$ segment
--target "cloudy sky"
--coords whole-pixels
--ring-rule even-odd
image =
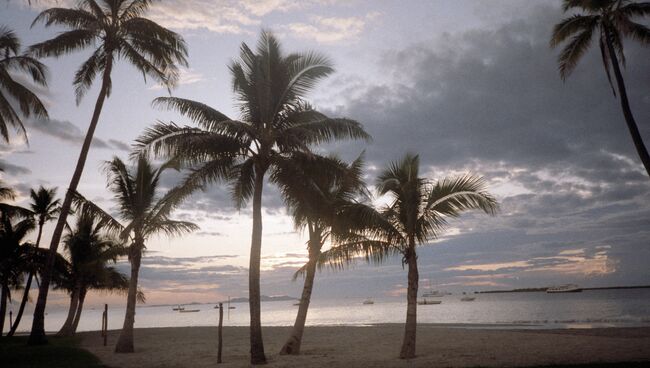
[[[350,159],[366,149],[368,183],[372,183],[379,169],[407,152],[420,153],[424,174],[433,179],[468,171],[485,176],[503,208],[496,218],[471,213],[453,222],[442,238],[419,250],[421,284],[452,291],[463,291],[540,286],[571,282],[586,286],[650,284],[650,184],[635,153],[616,99],[609,89],[597,50],[591,49],[565,84],[557,75],[556,52],[547,46],[552,27],[563,17],[558,1],[489,1],[167,0],[151,9],[150,18],[182,34],[189,45],[189,68],[183,70],[180,84],[172,95],[202,101],[231,116],[236,116],[227,65],[243,42],[254,45],[262,27],[276,32],[286,51],[319,50],[334,59],[337,73],[319,85],[310,98],[317,108],[333,116],[344,116],[361,121],[375,140],[369,144],[344,142],[321,148]],[[140,279],[151,303],[215,301],[228,296],[246,295],[248,254],[251,224],[250,209],[235,211],[224,188],[216,187],[195,195],[176,217],[197,222],[202,230],[181,239],[151,239]],[[70,84],[75,70],[89,54],[79,53],[61,58],[43,60],[50,68],[49,88],[37,90],[49,108],[51,121],[28,121],[29,146],[14,137],[12,146],[0,146],[3,179],[20,190],[23,205],[29,188],[42,185],[66,188],[75,163],[98,90],[92,89],[78,107]],[[100,164],[115,155],[126,159],[131,142],[156,119],[186,123],[176,115],[151,108],[151,100],[167,92],[148,81],[123,62],[113,71],[113,93],[106,103],[79,190],[109,210],[112,205]],[[299,295],[300,282],[291,282],[291,275],[305,260],[305,234],[295,231],[275,191],[268,185],[265,195],[262,293]],[[358,265],[349,271],[318,274],[315,298],[403,296],[405,292],[406,274],[397,258],[380,267]],[[628,40],[625,75],[633,111],[646,142],[650,139],[650,51]],[[38,11],[55,3],[66,7],[74,0],[40,1],[30,7],[17,0],[0,3],[0,23],[17,31],[25,46],[52,37],[59,30],[30,25]],[[169,175],[164,182],[171,185],[178,176]]]

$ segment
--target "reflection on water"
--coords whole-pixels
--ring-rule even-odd
[[[650,325],[650,289],[632,289],[628,290],[604,290],[565,294],[528,293],[478,294],[476,300],[471,302],[460,302],[461,295],[449,295],[441,298],[442,305],[418,305],[418,323],[470,324],[476,327],[583,328]],[[363,305],[365,297],[334,300],[313,300],[310,306],[307,325],[362,325],[384,323],[403,323],[406,311],[405,300],[393,298],[374,298],[375,304]],[[179,313],[171,310],[175,306],[138,307],[136,317],[136,327],[217,326],[218,309],[214,309],[214,304],[200,304],[190,307],[201,311],[196,313]],[[268,326],[284,326],[293,325],[298,308],[292,301],[262,303],[262,322]],[[248,303],[237,303],[232,311],[224,310],[225,325],[238,326],[248,325],[249,317]],[[102,308],[84,310],[79,326],[79,331],[100,330]],[[67,311],[63,309],[49,310],[46,319],[46,331],[56,331],[62,325]],[[124,316],[124,308],[109,307],[109,329],[120,329]],[[31,313],[27,312],[21,323],[20,330],[25,331],[31,326]]]

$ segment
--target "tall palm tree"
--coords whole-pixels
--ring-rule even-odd
[[[335,245],[349,234],[349,224],[354,222],[349,217],[348,209],[357,205],[357,199],[367,198],[367,192],[363,178],[363,161],[361,156],[349,165],[335,158],[325,158],[314,155],[295,155],[292,159],[282,163],[271,179],[280,186],[284,200],[290,210],[296,228],[308,230],[309,239],[307,243],[308,253],[308,261],[303,268],[305,277],[303,290],[297,315],[292,332],[279,353],[299,355],[309,305],[314,283],[316,269],[322,248],[327,241]]]
[[[32,245],[24,241],[27,234],[35,228],[33,217],[22,217],[19,213],[7,208],[3,208],[0,212],[0,336],[2,336],[4,325],[7,299],[10,297],[10,287],[22,284],[22,280],[23,274],[28,267],[30,258],[33,253],[30,249]]]
[[[262,337],[260,313],[260,263],[262,239],[262,194],[265,175],[294,152],[308,152],[311,145],[343,138],[370,139],[358,122],[347,119],[332,119],[316,111],[303,100],[306,94],[312,90],[316,83],[333,72],[332,64],[326,57],[314,52],[285,54],[276,38],[269,32],[263,30],[255,52],[244,43],[240,47],[240,59],[231,63],[232,84],[240,114],[240,120],[234,120],[206,105],[195,101],[172,97],[156,99],[153,104],[176,110],[196,123],[199,127],[181,127],[174,124],[159,123],[145,132],[139,139],[141,149],[162,157],[177,157],[179,162],[192,169],[185,182],[188,193],[209,183],[231,179],[233,197],[238,207],[242,207],[252,196],[253,220],[249,272],[249,288],[251,364],[261,364],[266,362]]]
[[[63,336],[73,335],[76,331],[82,310],[86,293],[90,289],[113,292],[126,292],[129,287],[129,279],[107,263],[111,262],[115,263],[119,257],[127,256],[127,248],[119,241],[104,234],[104,224],[89,213],[82,213],[77,219],[75,229],[71,229],[62,241],[68,254],[68,273],[62,286],[70,293],[71,301],[67,318],[58,335]]]
[[[35,247],[39,248],[43,227],[45,223],[55,219],[59,212],[60,208],[60,199],[56,199],[56,188],[51,188],[47,189],[40,185],[38,191],[30,190],[30,197],[31,199],[30,208],[37,220],[38,229]],[[24,287],[23,296],[13,325],[8,335],[12,336],[15,332],[20,322],[26,305],[29,298],[29,293],[34,273],[30,271]]]
[[[498,209],[497,201],[485,189],[485,184],[482,178],[470,175],[443,179],[435,182],[419,177],[419,156],[407,154],[398,162],[391,163],[377,178],[376,184],[378,195],[390,197],[390,203],[378,211],[369,206],[357,205],[351,210],[355,214],[349,217],[370,225],[367,229],[350,237],[350,241],[329,249],[321,254],[319,264],[328,263],[340,267],[355,260],[355,256],[362,254],[370,261],[380,262],[390,255],[401,254],[403,265],[408,265],[407,309],[404,338],[399,358],[408,359],[415,357],[418,282],[419,278],[417,262],[416,246],[425,245],[431,240],[437,238],[446,225],[448,218],[458,217],[464,211],[476,209],[481,210],[488,214],[495,214]]]
[[[633,140],[635,147],[648,175],[650,176],[650,157],[630,108],[625,85],[619,62],[625,67],[625,59],[623,43],[623,38],[627,37],[644,44],[650,44],[650,29],[644,25],[633,21],[633,17],[644,17],[650,15],[650,2],[635,2],[627,0],[564,0],[563,7],[565,12],[579,10],[582,14],[575,14],[563,20],[555,26],[550,42],[551,47],[556,47],[568,40],[558,58],[560,74],[563,80],[569,76],[590,46],[595,32],[598,39],[601,56],[608,80],[615,95],[609,68],[613,70],[621,105],[626,123]]]
[[[16,101],[23,116],[28,118],[32,115],[41,118],[47,118],[48,114],[46,108],[35,93],[12,77],[11,72],[17,72],[28,75],[34,83],[43,86],[47,85],[46,75],[48,69],[37,60],[27,55],[20,55],[21,44],[14,31],[0,25],[0,136],[9,144],[9,133],[8,126],[10,125],[15,129],[21,131],[26,140],[27,136],[21,116],[8,101],[12,100]]]
[[[162,195],[158,191],[160,176],[165,170],[176,167],[174,162],[168,162],[155,169],[144,156],[138,156],[135,170],[130,170],[123,161],[116,157],[111,161],[106,163],[106,169],[109,189],[113,192],[120,218],[127,224],[123,227],[113,221],[104,212],[100,211],[108,230],[118,231],[122,239],[129,241],[128,250],[128,256],[131,266],[131,271],[124,324],[115,348],[115,352],[126,353],[134,351],[133,325],[134,327],[136,301],[138,297],[138,278],[141,261],[148,237],[162,233],[169,236],[178,235],[192,231],[198,228],[194,223],[183,221],[176,221],[170,218],[170,214],[182,201],[185,197],[173,189]]]
[[[61,212],[53,234],[50,246],[51,254],[56,254],[72,201],[82,174],[92,140],[105,99],[109,97],[112,88],[111,75],[115,62],[121,58],[125,59],[146,77],[148,76],[170,88],[174,86],[178,78],[177,64],[187,65],[186,57],[187,53],[185,43],[181,36],[144,17],[153,1],[149,0],[81,0],[75,8],[52,8],[39,13],[33,24],[44,22],[46,26],[54,25],[68,28],[68,30],[49,40],[30,46],[29,51],[37,57],[60,56],[76,51],[96,46],[91,55],[76,72],[73,82],[78,104],[97,76],[101,76],[102,83],[87,133],[72,177],[61,208]],[[44,322],[44,314],[53,263],[52,257],[42,277],[29,343],[34,344],[45,343]]]

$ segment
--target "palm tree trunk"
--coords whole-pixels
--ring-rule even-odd
[[[46,265],[42,273],[38,297],[34,312],[31,331],[28,341],[29,345],[45,344],[47,342],[44,327],[44,317],[50,283],[56,255],[58,247],[72,203],[72,196],[76,191],[82,174],[93,137],[98,121],[110,84],[110,75],[112,68],[112,59],[109,58],[104,72],[102,85],[95,106],[92,118],[77,162],[76,167],[61,208],[60,215],[53,233]]]
[[[80,294],[80,287],[75,286],[71,295],[71,299],[68,314],[66,319],[63,325],[57,334],[57,336],[72,336],[72,326],[77,308],[79,300]]]
[[[128,292],[126,312],[122,330],[118,339],[115,349],[115,353],[130,353],[134,352],[134,339],[133,330],[135,318],[135,313],[139,270],[141,262],[142,253],[143,245],[144,247],[143,241],[137,241],[132,245],[131,256],[131,277],[129,281],[129,288]]]
[[[77,308],[74,320],[72,324],[72,326],[71,331],[73,335],[76,333],[80,318],[82,311],[87,290],[86,288],[82,288],[80,292],[78,305]]]
[[[11,337],[14,335],[20,322],[27,302],[29,297],[29,290],[30,290],[33,277],[33,273],[30,271],[25,285],[25,289],[23,295],[14,323],[11,328],[7,336]]]
[[[407,311],[404,337],[400,355],[400,359],[410,359],[415,357],[416,337],[417,313],[417,299],[419,275],[417,265],[417,258],[414,245],[407,250],[406,260],[408,264],[408,278],[407,301]]]
[[[13,336],[18,327],[22,317],[24,310],[29,298],[29,293],[31,286],[32,280],[35,272],[30,272],[27,279],[25,286],[23,295],[20,306],[18,311],[13,325],[7,336]],[[44,223],[43,221],[39,221],[39,228],[35,246],[37,248],[39,247]]]
[[[612,61],[612,65],[617,83],[618,90],[622,109],[627,126],[632,138],[637,152],[647,172],[648,176],[650,176],[650,157],[642,138],[630,108],[625,85],[616,54],[611,41],[611,36],[608,31],[606,35],[607,47]]]
[[[304,285],[297,316],[292,332],[287,341],[280,351],[280,355],[300,355],[301,342],[311,297],[315,277],[317,262],[317,257],[311,258],[310,256],[307,267]]]
[[[9,292],[8,287],[3,283],[1,287],[0,300],[0,339],[2,336],[4,326],[6,310],[7,308],[7,300]]]
[[[253,222],[251,246],[249,265],[249,295],[250,317],[250,342],[251,364],[266,364],[261,326],[260,285],[260,269],[262,234],[262,215],[261,211],[264,176],[264,170],[256,170],[254,183],[253,204]]]

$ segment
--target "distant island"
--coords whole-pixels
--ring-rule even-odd
[[[266,302],[285,301],[298,300],[298,298],[292,297],[286,295],[276,296],[269,296],[263,295],[259,298],[261,302]],[[250,298],[244,297],[236,297],[238,298],[234,298],[230,299],[230,303],[239,303],[248,302]],[[223,303],[227,303],[227,301],[223,301]]]
[[[506,290],[475,291],[474,293],[477,294],[502,293],[532,292],[546,292],[549,287],[542,287],[538,288],[522,288]],[[641,289],[650,288],[650,285],[642,285],[638,286],[620,286],[602,287],[580,288],[583,290],[602,290],[625,289]]]

